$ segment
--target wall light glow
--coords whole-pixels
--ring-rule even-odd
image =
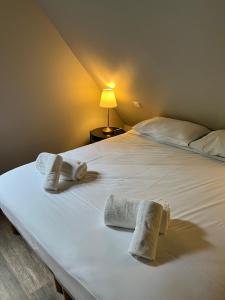
[[[108,61],[104,61],[102,57],[100,58],[87,52],[87,54],[83,56],[85,57],[84,60],[88,67],[88,71],[92,76],[95,81],[98,85],[100,89],[107,88],[116,89],[116,94],[117,98],[120,103],[125,105],[130,104],[132,99],[137,99],[137,96],[133,90],[133,83],[135,80],[135,74],[133,66],[128,62],[124,62],[120,64],[115,65],[114,63],[113,65]]]
[[[116,83],[112,81],[113,82],[109,82],[107,85],[108,88],[114,89],[116,87]]]

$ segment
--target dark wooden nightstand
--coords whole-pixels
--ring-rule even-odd
[[[121,134],[126,132],[121,128],[113,127],[110,127],[114,130],[113,131],[112,133],[108,133],[108,134],[103,133],[102,129],[106,127],[99,127],[101,128],[96,128],[90,131],[90,143],[93,143],[99,141],[116,136],[116,135],[120,135]]]

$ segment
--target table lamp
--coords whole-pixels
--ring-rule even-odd
[[[113,89],[109,88],[104,88],[102,92],[100,102],[100,107],[103,107],[108,109],[108,123],[107,127],[106,127],[102,129],[103,133],[108,134],[113,132],[113,130],[109,125],[109,109],[111,108],[115,108],[117,105],[116,98]]]

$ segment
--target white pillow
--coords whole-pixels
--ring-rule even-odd
[[[150,136],[162,142],[183,146],[187,146],[193,141],[205,135],[211,131],[208,128],[191,122],[178,120],[162,117],[157,117],[139,123],[134,126],[133,129],[142,134]]]
[[[213,156],[225,157],[225,130],[218,130],[210,132],[208,135],[207,135],[202,138],[191,143],[190,146],[193,149],[208,155]]]

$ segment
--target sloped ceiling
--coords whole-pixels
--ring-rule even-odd
[[[225,2],[221,0],[191,0],[187,1],[173,0],[113,0],[37,0],[75,54],[101,88],[113,81],[116,85],[116,92],[119,104],[119,113],[126,124],[133,124],[139,121],[160,114],[195,121],[206,125],[213,129],[225,127]],[[142,104],[142,108],[135,108],[133,104],[134,99]]]

